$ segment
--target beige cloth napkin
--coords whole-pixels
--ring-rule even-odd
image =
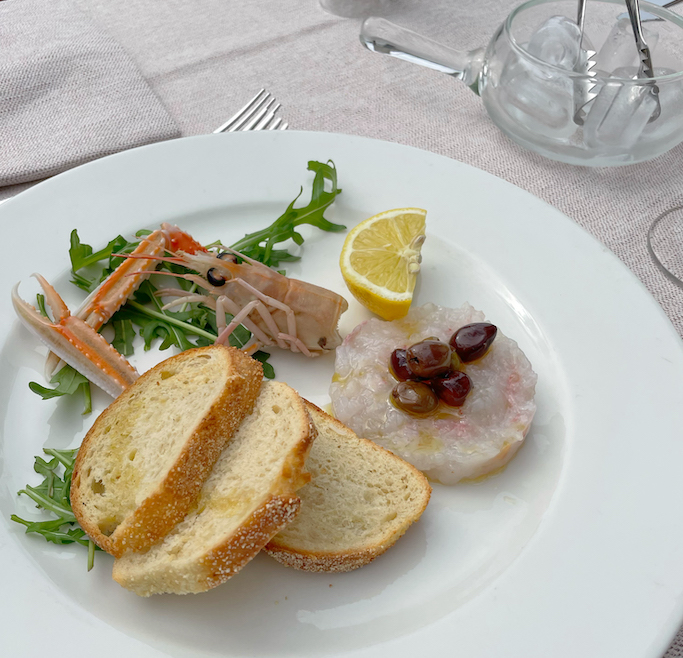
[[[132,147],[179,136],[179,130],[158,98],[147,84],[124,49],[67,0],[0,0],[0,186],[41,179],[89,160]]]

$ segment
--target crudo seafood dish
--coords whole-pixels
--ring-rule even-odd
[[[36,457],[36,470],[45,477],[42,484],[21,489],[47,514],[43,520],[11,518],[55,544],[77,543],[87,547],[89,569],[99,549],[113,555],[113,580],[140,596],[208,591],[233,577],[262,550],[285,566],[312,572],[346,572],[365,566],[390,548],[426,511],[434,486],[477,486],[470,481],[498,474],[520,449],[534,418],[536,373],[516,342],[463,299],[460,308],[412,303],[428,233],[426,209],[401,207],[370,216],[347,233],[338,262],[353,301],[370,316],[342,336],[338,324],[350,305],[345,297],[316,283],[287,276],[285,265],[302,257],[301,224],[332,233],[347,228],[323,217],[339,192],[334,163],[310,162],[315,177],[309,205],[290,205],[274,223],[231,244],[201,244],[185,227],[166,222],[137,236],[117,236],[97,252],[73,230],[69,252],[73,283],[88,294],[73,313],[47,279],[35,274],[41,289],[33,305],[21,296],[22,284],[10,291],[19,321],[48,347],[45,376],[52,387],[33,381],[29,388],[43,398],[80,397],[86,415],[92,413],[92,383],[115,399],[92,423],[80,447],[70,450],[44,449],[50,460]],[[269,361],[277,349],[298,355],[301,369],[329,355],[329,413],[299,395]],[[174,352],[146,372],[139,372],[127,361],[139,344]]]
[[[484,314],[465,304],[457,310],[426,304],[412,309],[404,319],[388,322],[372,318],[353,330],[338,349],[330,395],[335,416],[361,436],[373,440],[415,465],[431,479],[446,484],[453,484],[464,478],[474,479],[504,466],[520,447],[529,428],[535,412],[534,396],[536,377],[529,362],[515,342],[498,331],[487,350],[467,361],[449,348],[448,341],[464,328],[483,324]],[[401,391],[391,395],[397,389],[397,379],[406,381],[417,380],[418,395],[410,389],[402,395],[408,396],[412,405],[408,412],[402,406]],[[426,344],[430,351],[421,361],[431,363],[432,372],[414,357],[417,367],[400,353]],[[438,357],[445,366],[438,370],[438,360],[432,355],[440,345],[444,347]],[[423,381],[431,381],[442,390],[433,394]],[[402,359],[406,365],[388,365]],[[456,368],[452,368],[453,354],[457,357]]]

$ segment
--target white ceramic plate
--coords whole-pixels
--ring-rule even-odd
[[[559,212],[503,181],[452,160],[394,144],[339,135],[276,132],[199,137],[147,147],[100,160],[57,177],[4,204],[0,211],[4,240],[0,290],[2,309],[0,404],[1,427],[0,556],[3,574],[0,626],[4,656],[44,656],[47,644],[77,656],[343,656],[411,658],[424,655],[661,658],[683,615],[683,439],[683,353],[678,336],[646,290],[614,256]],[[27,482],[38,483],[31,463],[43,446],[76,447],[94,418],[82,418],[74,402],[41,401],[27,389],[28,381],[41,380],[43,349],[11,319],[10,286],[20,279],[23,298],[32,299],[36,289],[28,275],[39,270],[74,304],[80,295],[68,282],[68,237],[76,227],[84,241],[97,246],[116,235],[168,221],[177,223],[203,241],[232,241],[276,218],[309,177],[306,162],[334,159],[343,191],[329,218],[349,225],[385,209],[410,205],[428,208],[428,235],[416,301],[456,306],[468,299],[522,346],[538,374],[538,412],[526,444],[504,473],[475,486],[437,487],[425,515],[390,552],[362,570],[342,575],[308,574],[287,569],[260,555],[229,583],[200,596],[137,598],[110,580],[111,559],[98,553],[94,572],[86,574],[84,549],[49,545],[9,521],[10,513],[34,514],[28,500],[15,494]],[[304,260],[288,273],[346,293],[336,262],[344,236],[307,231]],[[310,361],[299,355],[277,354],[272,358],[279,377],[319,404],[326,404],[333,357]],[[344,334],[368,315],[353,299],[341,325]],[[99,410],[108,402],[105,394],[95,397]]]

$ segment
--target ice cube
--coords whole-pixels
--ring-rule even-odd
[[[641,136],[657,106],[657,101],[652,92],[652,86],[644,82],[640,84],[630,84],[617,81],[616,79],[637,78],[638,69],[633,67],[622,67],[615,70],[611,76],[600,87],[597,96],[590,105],[584,125],[584,138],[587,145],[594,148],[607,147],[618,147],[623,150],[633,147]]]
[[[615,24],[597,54],[597,64],[600,69],[611,72],[618,68],[633,66],[639,64],[639,55],[629,17],[621,17]],[[642,24],[645,40],[652,53],[658,41],[659,35],[657,30],[648,27],[646,22]]]
[[[570,19],[564,16],[552,16],[545,21],[532,35],[527,45],[526,49],[530,54],[544,62],[566,70],[573,70],[579,56],[581,35],[578,25]]]
[[[569,77],[548,67],[540,65],[512,54],[501,76],[499,92],[501,101],[506,107],[509,115],[516,121],[524,125],[532,132],[555,139],[568,137],[576,130],[572,121],[573,113],[573,86]]]

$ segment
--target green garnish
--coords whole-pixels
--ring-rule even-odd
[[[134,353],[133,342],[135,333],[131,319],[121,318],[119,319],[112,319],[111,324],[113,325],[115,333],[112,343],[113,347],[124,357],[130,356]]]
[[[88,547],[88,570],[92,569],[95,550],[99,550],[77,523],[70,502],[70,490],[72,473],[77,450],[44,449],[44,453],[53,458],[48,461],[37,455],[33,469],[44,477],[42,483],[36,487],[27,486],[17,493],[29,496],[35,502],[37,507],[50,513],[53,518],[42,521],[30,521],[13,514],[11,520],[24,525],[27,533],[35,533],[43,536],[46,541],[58,544],[77,543]]]
[[[51,377],[50,383],[57,384],[56,388],[47,388],[35,382],[30,382],[29,387],[33,392],[39,395],[44,399],[49,399],[66,395],[72,395],[80,391],[83,395],[84,407],[83,415],[90,413],[92,409],[90,384],[89,380],[70,366],[65,365]]]
[[[39,311],[43,317],[49,318],[49,316],[45,304],[45,296],[39,293],[36,295],[37,305]]]
[[[275,250],[274,245],[292,239],[299,247],[304,241],[303,236],[295,230],[299,225],[308,224],[325,231],[338,232],[346,229],[345,225],[333,224],[324,218],[323,213],[334,201],[336,197],[342,190],[337,187],[337,173],[333,161],[325,163],[310,161],[307,168],[315,173],[310,203],[304,207],[294,209],[294,205],[303,192],[303,188],[281,216],[267,228],[247,235],[232,245],[233,249],[242,253],[269,266],[276,267],[281,261],[296,261],[301,258],[285,250]],[[325,190],[326,182],[331,184],[330,192]]]

